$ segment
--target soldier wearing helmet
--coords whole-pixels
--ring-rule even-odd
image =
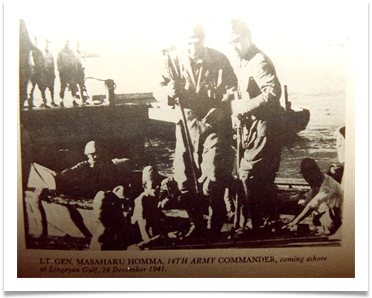
[[[93,199],[99,191],[108,191],[119,185],[121,181],[114,163],[110,160],[105,160],[100,145],[95,141],[89,141],[84,148],[84,153],[87,158],[87,160],[80,162],[74,166],[63,171],[56,176],[57,184],[57,190],[64,194],[84,199]],[[84,235],[85,237],[90,238],[93,236],[86,226],[82,216],[78,210],[72,206],[68,206],[71,218],[75,224]]]
[[[61,172],[60,177],[61,182],[65,185],[66,191],[69,193],[83,197],[89,198],[93,198],[99,190],[110,190],[119,185],[117,180],[118,178],[116,167],[112,161],[104,159],[102,149],[97,141],[91,141],[86,144],[84,152],[88,160],[80,162],[74,166]]]
[[[70,42],[67,37],[65,41],[64,48],[58,53],[57,60],[57,66],[59,73],[61,87],[60,85],[60,91],[59,95],[61,99],[61,106],[65,105],[64,101],[65,91],[67,87],[71,94],[73,98],[73,104],[77,106],[79,101],[77,97],[78,88],[77,85],[77,59],[75,54],[69,47]]]
[[[175,157],[173,165],[174,171],[174,177],[182,194],[182,199],[185,204],[192,222],[190,230],[197,236],[204,236],[207,231],[209,235],[216,235],[220,232],[226,213],[223,198],[225,188],[231,174],[232,156],[230,139],[231,135],[229,90],[236,87],[237,80],[229,61],[225,55],[206,46],[206,34],[202,23],[191,23],[188,27],[185,40],[185,48],[165,53],[165,68],[163,74],[162,87],[157,99],[161,101],[165,101],[170,105],[177,105],[181,103],[185,113],[186,123],[181,119],[176,126],[176,142]],[[203,222],[203,201],[208,201],[209,209],[209,222],[206,226]],[[184,140],[188,130],[190,137],[190,142]],[[209,231],[205,230],[208,225]]]
[[[242,116],[242,143],[243,153],[240,162],[239,175],[243,188],[240,198],[244,225],[236,232],[238,238],[253,228],[261,227],[271,220],[275,220],[277,216],[275,208],[275,195],[274,180],[279,169],[281,152],[280,135],[284,133],[277,129],[280,125],[280,117],[283,110],[280,104],[281,86],[274,65],[268,56],[255,46],[252,40],[251,32],[245,22],[241,19],[232,19],[231,24],[232,31],[231,38],[231,43],[240,59],[240,66],[238,72],[238,89],[239,99],[232,102],[233,115]]]

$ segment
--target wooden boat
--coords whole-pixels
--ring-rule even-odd
[[[110,149],[108,158],[127,156],[136,164],[138,160],[145,162],[144,145],[146,136],[165,138],[174,137],[174,124],[180,119],[176,110],[171,107],[160,107],[151,93],[142,93],[138,94],[117,94],[111,104],[99,104],[105,101],[105,95],[92,97],[96,105],[70,108],[41,109],[25,110],[20,111],[23,184],[25,196],[24,208],[25,212],[26,244],[27,248],[85,250],[90,248],[90,239],[83,237],[71,221],[66,207],[73,207],[89,218],[95,216],[93,199],[78,198],[55,192],[54,171],[58,172],[84,159],[83,152],[84,145],[91,139],[104,141]],[[145,249],[165,249],[243,247],[274,247],[308,245],[340,245],[340,239],[316,236],[312,231],[300,232],[297,235],[277,228],[271,228],[242,241],[236,241],[230,238],[231,222],[226,222],[221,233],[222,238],[212,242],[200,242],[192,240],[156,239],[150,243],[143,243],[135,247]],[[293,217],[298,211],[297,201],[300,193],[309,188],[303,181],[278,181],[276,183],[278,194],[278,210],[282,217],[276,225],[282,225]],[[291,127],[291,132],[296,133],[306,128],[310,115],[308,110],[293,110],[287,102],[288,127]],[[163,210],[171,226],[188,226],[188,218],[184,210],[176,209]],[[133,180],[137,190],[141,191],[140,171],[132,171]],[[30,184],[30,177],[32,172],[41,178],[34,185]],[[41,195],[34,192],[39,188],[46,188],[50,191]],[[40,172],[45,174],[40,176]]]
[[[316,234],[310,218],[304,219],[297,232],[280,229],[301,211],[301,207],[297,205],[300,195],[310,189],[308,185],[300,180],[285,180],[277,179],[275,183],[278,195],[276,208],[280,215],[279,219],[241,239],[232,238],[233,225],[231,220],[227,219],[221,230],[220,237],[212,240],[196,238],[170,238],[157,236],[146,242],[141,242],[138,232],[138,227],[128,223],[128,238],[125,246],[121,247],[111,246],[106,246],[106,250],[137,249],[155,249],[159,250],[174,249],[238,248],[258,248],[281,247],[314,246],[338,246],[342,243],[339,235],[329,236],[320,236]],[[99,215],[93,199],[69,196],[55,190],[54,172],[34,163],[31,168],[31,172],[25,197],[25,205],[26,247],[34,249],[85,250],[91,249],[90,244],[91,239],[83,237],[71,220],[67,208],[76,208],[82,215],[85,221],[89,223],[97,219]],[[165,216],[167,227],[179,231],[185,230],[190,226],[187,211],[174,205],[170,208],[166,208],[162,210]],[[141,171],[131,171],[133,186],[138,190],[125,200],[132,201],[141,191]],[[34,195],[37,188],[49,188],[42,193]],[[203,215],[206,221],[207,215]]]

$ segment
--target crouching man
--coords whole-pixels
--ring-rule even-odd
[[[340,184],[331,177],[322,173],[316,161],[310,158],[304,158],[301,163],[301,172],[304,178],[310,185],[311,189],[305,201],[306,206],[299,215],[294,218],[290,223],[283,227],[291,230],[292,231],[297,231],[298,225],[302,220],[312,212],[313,220],[314,225],[318,227],[319,234],[328,235],[334,234],[340,228],[342,220],[343,191]]]
[[[141,243],[137,245],[137,248],[144,244],[154,241],[160,238],[177,238],[179,232],[169,232],[169,228],[166,224],[166,218],[162,210],[165,204],[168,200],[167,198],[163,199],[161,195],[161,188],[163,177],[159,174],[155,168],[151,166],[148,166],[143,169],[142,177],[143,193],[135,199],[133,215],[131,219],[131,223],[134,224],[138,223],[138,225],[142,239]]]

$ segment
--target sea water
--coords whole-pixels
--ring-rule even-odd
[[[289,100],[294,108],[302,108],[310,110],[310,120],[305,130],[298,133],[294,140],[283,147],[280,167],[277,177],[282,178],[302,178],[299,172],[301,160],[306,157],[315,159],[323,171],[327,172],[331,164],[338,163],[338,159],[336,147],[336,133],[339,128],[346,125],[346,119],[347,67],[347,49],[339,45],[322,46],[319,52],[296,56],[293,60],[276,58],[276,69],[282,85],[287,85]],[[146,148],[155,159],[160,171],[166,174],[172,174],[172,163],[174,156],[174,141],[155,138],[149,138]]]
[[[285,34],[273,39],[267,38],[271,35],[264,36],[258,42],[257,46],[267,53],[273,62],[282,86],[287,85],[289,97],[293,107],[298,107],[310,110],[311,116],[306,130],[300,132],[292,143],[285,146],[282,151],[281,164],[278,177],[287,178],[300,178],[299,169],[302,158],[307,157],[312,157],[318,162],[322,170],[327,171],[331,163],[337,163],[336,138],[336,130],[340,127],[345,125],[348,63],[348,53],[349,47],[340,40],[336,40],[330,31],[331,37],[325,36],[324,41],[330,39],[333,43],[327,43],[322,40],[310,39],[305,36],[292,36]],[[162,45],[149,46],[143,41],[135,43],[131,42],[125,47],[112,41],[113,45],[105,43],[99,48],[97,42],[93,43],[88,52],[92,52],[100,48],[100,52],[97,57],[86,57],[85,77],[93,77],[102,80],[113,79],[117,86],[115,94],[129,93],[153,92],[161,80],[160,71],[163,64],[163,58],[160,50]],[[149,137],[146,144],[147,153],[152,156],[160,171],[166,174],[172,174],[172,161],[174,154],[174,141]],[[106,90],[104,83],[90,78],[86,83],[88,95],[105,94]],[[238,63],[234,58],[235,54],[225,50],[225,42],[222,48],[216,48],[226,54],[235,68]],[[56,102],[59,102],[58,94],[60,85],[57,71],[56,70],[55,91]],[[55,43],[52,49],[55,59],[62,45]],[[35,100],[41,103],[39,91],[35,89]],[[66,90],[66,97],[71,96]],[[256,40],[261,36],[257,33]],[[47,91],[47,98],[51,97]]]

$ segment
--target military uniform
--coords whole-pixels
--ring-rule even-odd
[[[283,110],[280,104],[281,88],[273,63],[265,54],[253,44],[246,55],[242,58],[241,65],[238,76],[239,80],[239,89],[242,99],[247,102],[248,109],[243,118],[242,147],[244,151],[240,164],[239,176],[243,183],[245,195],[248,199],[244,203],[250,205],[251,213],[250,215],[248,207],[244,208],[246,217],[251,217],[257,226],[262,224],[263,218],[275,214],[274,205],[275,195],[273,187],[274,180],[280,164],[281,147],[280,134],[280,127]]]
[[[30,39],[25,21],[21,19],[20,24],[19,43],[20,41],[19,50],[19,86],[20,84],[19,91],[19,100],[20,108],[24,108],[24,104],[28,97],[27,92],[28,83],[31,75],[30,53],[32,49],[32,44]]]
[[[30,91],[29,103],[29,107],[33,107],[33,101],[34,97],[33,96],[34,90],[37,84],[41,93],[44,104],[46,104],[47,103],[45,95],[45,88],[46,90],[45,81],[45,77],[46,73],[45,68],[45,61],[44,56],[42,51],[35,46],[33,46],[32,51],[32,56],[33,64],[31,76],[32,89]]]
[[[77,92],[77,60],[74,52],[66,46],[59,53],[57,59],[57,68],[58,68],[61,85],[60,94],[60,98],[63,99],[64,97],[66,87],[69,86],[72,96],[75,97]]]
[[[81,54],[81,52],[80,50],[76,50],[77,58],[77,77],[76,81],[79,86],[81,99],[85,102],[84,97],[84,91],[86,91],[85,82],[84,84],[85,76],[85,71],[84,58]]]
[[[55,67],[54,58],[52,52],[46,49],[44,52],[45,68],[44,83],[45,87],[49,89],[51,94],[52,104],[54,104],[54,94],[55,74]]]
[[[233,162],[233,153],[231,149],[231,131],[230,104],[227,100],[223,101],[226,90],[236,86],[237,80],[229,61],[225,55],[213,49],[206,48],[203,58],[193,61],[186,51],[168,53],[165,66],[163,86],[167,86],[169,82],[173,81],[181,85],[179,98],[185,110],[191,142],[191,150],[195,161],[193,166],[189,157],[185,140],[185,129],[184,124],[181,120],[176,127],[176,145],[174,163],[174,176],[183,195],[190,216],[196,225],[201,225],[202,211],[200,197],[196,198],[193,181],[192,167],[195,167],[196,175],[199,183],[214,184],[213,190],[209,196],[209,204],[212,210],[211,215],[211,228],[218,232],[221,228],[226,213],[223,201],[223,195]],[[175,98],[168,97],[168,104],[175,104]]]
[[[78,196],[85,198],[93,198],[99,190],[107,191],[112,189],[119,184],[118,177],[118,172],[113,162],[111,161],[100,161],[92,168],[88,162],[89,161],[83,161],[70,168],[65,170],[58,176],[58,180],[61,190],[68,194]]]

